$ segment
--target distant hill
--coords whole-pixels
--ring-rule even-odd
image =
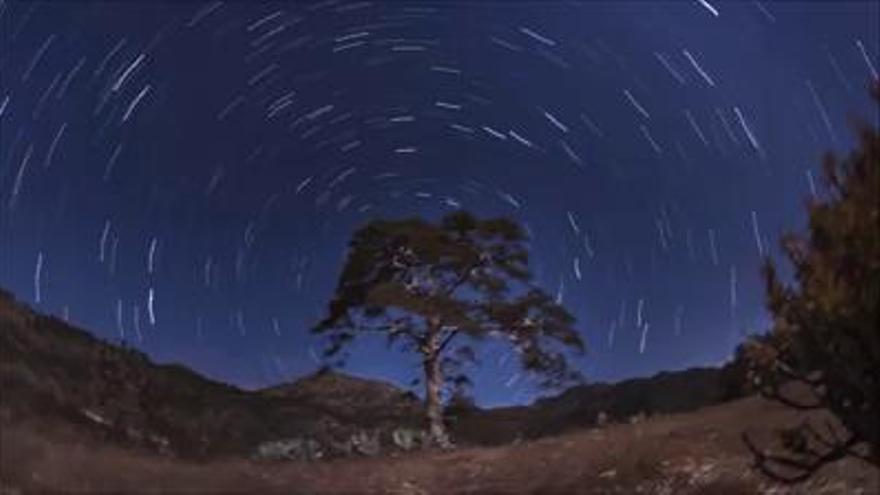
[[[253,392],[208,379],[181,365],[157,365],[141,352],[103,341],[54,317],[41,315],[19,303],[7,292],[0,292],[0,400],[0,420],[7,422],[25,421],[62,422],[72,425],[85,434],[129,446],[166,452],[185,457],[211,457],[247,454],[262,442],[280,438],[312,436],[328,441],[332,438],[343,438],[363,429],[385,429],[399,425],[418,426],[420,405],[418,400],[386,383],[334,374],[307,377],[293,383]]]
[[[416,396],[385,382],[332,372],[313,375],[258,391],[247,391],[206,378],[181,365],[157,365],[139,351],[105,342],[56,318],[39,314],[14,300],[13,295],[0,290],[0,416],[0,424],[31,423],[64,424],[89,437],[129,447],[193,458],[206,458],[251,455],[260,444],[280,439],[313,439],[323,446],[340,445],[365,432],[375,435],[382,445],[392,444],[392,432],[399,429],[418,430],[422,424],[422,405]],[[594,425],[601,415],[611,422],[622,422],[637,414],[662,414],[687,411],[740,396],[737,384],[741,378],[730,369],[704,369],[669,373],[612,384],[587,384],[525,406],[492,409],[462,408],[448,410],[452,433],[459,444],[493,445],[563,433],[571,429]],[[350,445],[336,449],[323,448],[327,455],[349,453]]]
[[[495,445],[518,439],[532,439],[561,434],[575,429],[594,426],[603,422],[625,422],[653,415],[685,412],[739,398],[744,396],[744,376],[735,366],[729,365],[723,368],[696,368],[674,372],[663,372],[648,378],[631,379],[612,384],[602,383],[580,385],[569,389],[558,395],[539,399],[530,405],[456,412],[459,419],[454,425],[459,437],[470,439],[472,444]]]

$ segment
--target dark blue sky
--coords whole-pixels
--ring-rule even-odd
[[[592,380],[608,380],[723,361],[745,334],[767,327],[758,269],[761,252],[776,256],[779,233],[803,225],[805,198],[820,193],[819,156],[828,149],[846,150],[852,143],[847,117],[870,112],[866,87],[877,75],[880,13],[876,2],[493,2],[147,3],[22,3],[0,2],[0,284],[41,311],[59,315],[108,339],[123,338],[161,361],[181,361],[210,376],[254,388],[313,370],[322,344],[308,334],[332,293],[351,231],[373,217],[436,216],[460,206],[484,216],[509,215],[525,223],[533,234],[532,263],[540,282],[576,315],[590,349],[580,364]],[[522,402],[535,394],[528,380],[519,378],[505,349],[489,346],[477,371],[477,396],[483,404]],[[387,353],[379,341],[360,344],[348,371],[407,383],[414,358]]]

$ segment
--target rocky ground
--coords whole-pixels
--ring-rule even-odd
[[[757,398],[748,398],[687,413],[652,417],[638,423],[609,425],[513,445],[456,449],[449,452],[420,452],[382,457],[315,462],[264,462],[232,458],[203,462],[185,461],[93,442],[60,425],[5,424],[0,439],[0,493],[37,493],[62,490],[84,492],[149,493],[265,493],[307,494],[328,493],[462,494],[506,493],[525,494],[553,493],[752,494],[876,494],[880,488],[880,472],[862,462],[848,459],[826,467],[805,484],[794,486],[775,485],[750,467],[751,457],[739,438],[745,429],[765,439],[774,428],[798,420],[797,414]]]

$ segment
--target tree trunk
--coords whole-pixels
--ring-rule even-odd
[[[443,381],[439,352],[439,331],[429,333],[424,360],[425,386],[425,396],[430,438],[433,443],[443,448],[451,447],[451,443],[447,435],[443,420],[443,406],[441,400],[441,389]]]

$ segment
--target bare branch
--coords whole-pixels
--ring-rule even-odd
[[[448,333],[443,339],[440,344],[438,348],[438,353],[442,353],[443,351],[453,339],[453,338],[457,336],[459,332],[457,328]]]
[[[822,467],[831,462],[836,461],[850,455],[852,447],[858,443],[854,436],[842,443],[831,445],[827,451],[823,453],[811,447],[807,447],[802,454],[809,459],[797,459],[792,457],[772,454],[758,448],[745,432],[740,436],[756,460],[752,465],[769,477],[777,481],[788,484],[794,484],[806,480]],[[787,475],[774,468],[773,464],[795,471],[796,474]]]
[[[757,469],[766,476],[776,481],[788,484],[794,484],[802,482],[809,478],[817,468],[809,470],[809,466],[803,466],[795,461],[789,459],[771,455],[758,448],[749,437],[747,433],[743,431],[741,438],[754,457],[753,467]],[[787,476],[771,468],[768,461],[793,467],[802,471],[801,473],[794,475]]]
[[[762,386],[759,390],[760,395],[765,398],[779,402],[794,409],[806,411],[822,409],[825,407],[824,402],[819,399],[818,398],[816,403],[810,404],[804,404],[784,395],[779,388],[778,384]]]

